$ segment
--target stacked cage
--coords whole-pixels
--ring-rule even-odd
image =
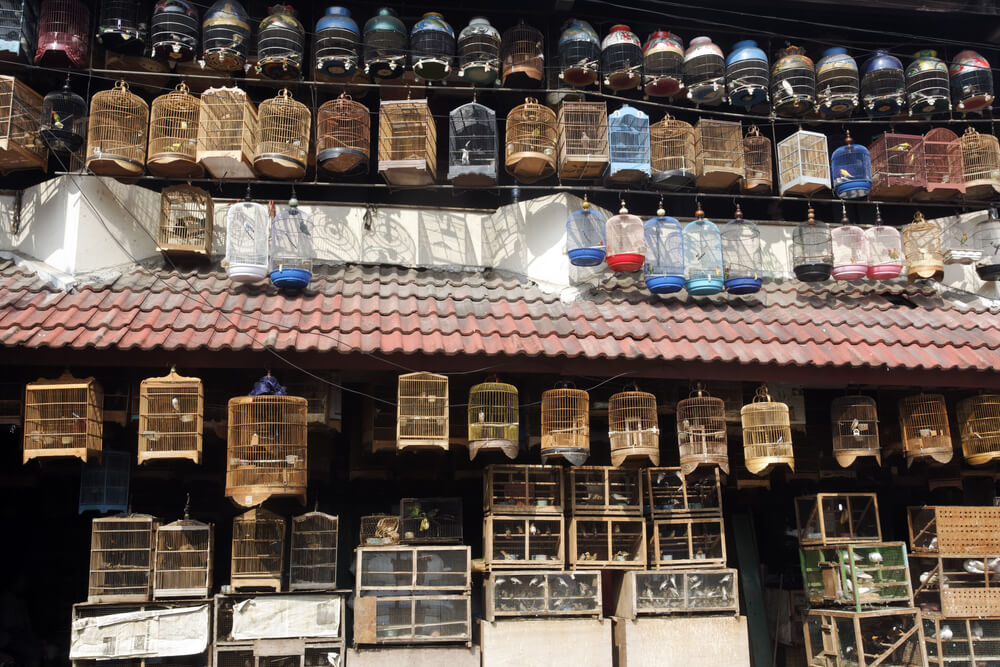
[[[567,501],[570,518],[568,529],[568,565],[572,570],[633,569],[645,570],[647,565],[646,523],[643,517],[642,469],[601,466],[572,467],[567,474]]]
[[[875,139],[869,147],[872,170],[872,181],[871,196],[882,199],[904,200],[910,198],[926,187],[927,181],[923,140],[922,136],[886,132]]]
[[[953,199],[965,194],[966,190],[964,172],[962,142],[956,134],[947,128],[935,128],[924,134],[923,141],[926,176],[926,191],[918,192],[915,198],[919,200],[944,200]]]
[[[500,71],[500,60],[501,38],[499,33],[485,17],[473,17],[470,22],[459,34],[457,45],[459,67],[458,76],[464,80],[476,84],[489,85],[497,82]]]
[[[150,173],[157,176],[172,178],[200,178],[204,173],[204,167],[197,162],[197,146],[200,105],[199,99],[190,94],[187,85],[180,83],[175,90],[154,99],[151,106],[149,129],[149,142],[146,160],[146,166]]]

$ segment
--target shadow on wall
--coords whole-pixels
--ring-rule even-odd
[[[480,266],[470,229],[472,221],[482,218],[475,214],[443,211],[436,213],[417,212],[418,238],[418,255],[421,265],[432,266],[446,266],[467,267]]]
[[[361,243],[356,230],[361,229],[361,221],[360,216],[364,213],[359,209],[352,209],[341,207],[308,207],[308,211],[312,216],[312,224],[314,251],[317,259],[336,263],[357,261],[361,253]]]
[[[11,236],[10,248],[16,248],[19,252],[43,261],[50,260],[48,254],[52,249],[52,239],[58,238],[60,248],[66,233],[66,226],[69,222],[65,199],[61,200],[59,209],[47,208],[57,206],[56,198],[62,194],[60,186],[61,179],[46,180],[33,188],[27,188],[23,192],[19,234]],[[6,219],[3,225],[4,232],[9,232],[12,228]],[[4,207],[5,211],[13,212],[13,207]]]
[[[76,184],[86,197],[81,203],[99,222],[102,227],[107,216],[105,211],[119,209],[119,214],[130,233],[124,233],[110,226],[107,230],[127,256],[124,261],[134,258],[140,260],[156,254],[155,249],[160,217],[160,195],[144,188],[123,184],[111,178],[86,179]],[[78,257],[83,260],[88,257],[90,249],[86,245],[88,239],[82,236],[78,241]]]
[[[415,240],[403,220],[404,212],[400,211],[385,212],[379,211],[373,213],[370,229],[362,229],[361,250],[361,262],[372,263],[411,266],[416,263],[416,245]]]

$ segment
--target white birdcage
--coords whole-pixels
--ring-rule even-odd
[[[267,278],[269,266],[269,234],[270,220],[266,205],[247,201],[233,203],[229,208],[226,217],[226,253],[223,264],[230,279],[239,282],[256,282]]]
[[[495,185],[497,181],[498,147],[496,116],[495,111],[475,102],[456,107],[449,115],[449,147],[448,178],[454,185],[464,187],[482,187]]]
[[[778,161],[780,192],[782,195],[793,194],[810,197],[823,190],[831,188],[829,154],[825,134],[800,130],[778,143]]]
[[[287,206],[275,216],[271,224],[269,251],[270,279],[277,288],[297,290],[308,286],[312,276],[313,248],[311,229],[311,216],[298,208],[298,200],[293,197]]]

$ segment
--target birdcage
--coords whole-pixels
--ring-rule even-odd
[[[810,205],[806,221],[797,225],[793,233],[793,253],[792,260],[793,268],[796,278],[804,282],[821,282],[830,278],[834,263],[834,257],[830,227],[824,222],[816,220],[814,209]]]
[[[315,25],[315,33],[312,46],[313,52],[313,71],[316,78],[340,81],[349,80],[359,71],[361,59],[361,33],[349,10],[339,6],[328,7]]]
[[[612,464],[616,467],[642,460],[648,459],[652,465],[659,465],[659,435],[658,418],[655,395],[640,391],[637,386],[633,385],[624,391],[615,394],[610,397],[608,405],[609,435]]]
[[[905,69],[907,100],[910,115],[927,115],[950,111],[951,107],[948,68],[946,64],[937,57],[937,52],[933,50],[923,50],[915,53],[915,60]]]
[[[440,13],[427,11],[414,25],[410,35],[410,64],[415,74],[422,79],[429,81],[443,80],[450,73],[453,59],[456,51],[456,42],[453,30]]]
[[[307,399],[300,397],[281,395],[237,396],[229,400],[226,489],[226,495],[241,507],[253,507],[272,497],[294,497],[304,504],[307,484]]]
[[[695,181],[696,167],[696,132],[690,124],[675,119],[668,114],[660,121],[650,126],[651,149],[651,181],[654,186],[670,190],[679,189],[690,185]]]
[[[1000,280],[1000,220],[992,209],[988,218],[978,223],[973,233],[974,243],[981,253],[981,257],[976,264],[976,272],[980,279],[986,281],[995,281]]]
[[[505,618],[523,620],[527,617],[538,619],[557,619],[561,617],[599,618],[602,613],[601,571],[581,572],[516,570],[497,572],[491,571],[484,582],[484,609],[483,620],[491,623]]]
[[[38,129],[40,137],[49,150],[61,153],[76,153],[85,144],[88,120],[88,105],[82,97],[73,92],[68,76],[63,88],[48,93],[42,100],[40,116],[41,122]]]
[[[465,28],[460,31],[457,43],[458,60],[459,64],[458,76],[464,80],[476,84],[490,85],[496,82],[500,72],[500,59],[501,41],[500,34],[485,17],[473,17]],[[541,35],[539,33],[539,57],[541,57],[540,44]]]
[[[589,426],[589,394],[585,391],[565,385],[542,392],[541,403],[541,445],[540,452],[543,463],[548,463],[550,459],[564,459],[572,465],[582,465],[590,455]]]
[[[568,19],[563,25],[558,44],[558,58],[559,80],[570,86],[579,87],[589,86],[597,81],[599,73],[599,65],[601,52],[599,36],[587,21],[579,19]]]
[[[745,174],[742,128],[739,121],[733,122],[704,118],[700,118],[695,126],[696,136],[696,161],[697,171],[696,188],[706,190],[728,190],[740,180]]]
[[[651,34],[643,46],[643,90],[649,97],[673,97],[683,89],[684,83],[683,75],[684,45],[680,37],[666,30],[658,29]]]
[[[189,94],[187,85],[181,82],[175,90],[153,100],[150,113],[149,138],[146,165],[151,174],[168,178],[200,178],[204,172],[203,166],[197,162],[198,131],[200,104],[199,99]]]
[[[405,70],[408,41],[408,34],[404,25],[391,8],[383,7],[378,10],[376,14],[366,22],[363,31],[363,58],[365,65],[364,72],[378,79],[389,79],[401,76]]]
[[[753,403],[741,407],[741,417],[743,432],[745,463],[748,470],[754,475],[766,475],[777,466],[784,464],[794,471],[794,458],[788,405],[772,400],[764,384],[757,389]]]
[[[606,261],[609,268],[616,272],[625,272],[636,271],[642,268],[646,249],[643,224],[639,217],[629,214],[623,200],[618,215],[609,218],[606,225],[606,232],[607,252]]]
[[[449,113],[449,160],[448,179],[457,187],[483,187],[495,185],[497,181],[498,143],[496,117],[494,110],[472,101],[456,108]]]
[[[143,379],[139,387],[138,464],[154,460],[189,459],[199,465],[202,459],[202,432],[204,405],[202,381],[198,378],[179,376],[173,368],[167,376]]]
[[[982,394],[958,401],[957,416],[964,458],[971,465],[982,465],[1000,458],[1000,394]]]
[[[571,514],[575,516],[642,515],[644,508],[642,487],[643,469],[631,468],[624,469],[607,466],[584,466],[570,469],[567,474],[567,502]],[[618,406],[628,413],[620,415],[630,421],[624,424],[625,430],[641,428],[639,414],[645,419],[645,397],[650,396],[639,392],[625,392],[643,394],[642,399],[625,397],[624,402],[618,401]]]
[[[398,382],[397,427],[397,450],[402,451],[410,448],[423,449],[427,448],[449,450],[449,389],[447,376],[424,372],[416,372],[400,375]]]
[[[797,497],[795,501],[795,509],[797,532],[800,544],[804,546],[817,545],[827,546],[860,543],[881,543],[882,534],[876,493],[821,493],[813,495]]]
[[[877,213],[876,224],[865,231],[868,262],[867,278],[874,280],[886,280],[898,277],[902,270],[903,248],[901,236],[897,229],[882,224],[880,213]]]
[[[502,84],[517,87],[540,84],[544,77],[544,42],[542,32],[522,22],[503,33],[501,44],[502,74]]]
[[[210,597],[212,589],[214,548],[214,525],[186,518],[159,526],[156,530],[156,545],[153,584],[153,598],[193,598],[204,599]]]
[[[291,518],[291,528],[289,566],[289,590],[336,590],[339,523],[339,517],[317,511],[313,511]]]
[[[939,394],[919,394],[902,398],[899,403],[899,415],[903,449],[908,465],[912,465],[914,460],[927,457],[938,463],[945,464],[952,460],[953,450],[946,404],[944,396]]]
[[[141,98],[129,92],[127,83],[119,80],[111,90],[98,92],[92,98],[88,122],[86,160],[86,166],[91,172],[99,175],[119,177],[137,176],[143,174],[146,152],[146,144],[149,116],[149,107]]]
[[[848,544],[836,547],[811,547],[800,549],[799,554],[805,595],[812,604],[819,605],[825,604],[850,606],[859,611],[863,606],[897,604],[912,606],[914,602],[905,542],[889,542],[878,544]]]
[[[398,515],[375,514],[360,517],[360,546],[382,546],[398,544],[400,537],[400,520]]]
[[[200,37],[200,26],[198,6],[187,0],[158,0],[155,5],[150,24],[151,57],[156,60],[174,63],[192,60],[198,49]]]
[[[381,101],[379,119],[378,171],[389,185],[427,185],[434,182],[436,170],[436,127],[426,100]]]
[[[256,176],[252,168],[254,151],[258,143],[259,126],[257,109],[244,91],[236,87],[208,88],[201,96],[198,126],[197,160],[216,179],[252,179]]]
[[[253,169],[263,176],[283,180],[299,180],[305,175],[308,159],[311,124],[311,113],[308,107],[292,98],[290,91],[283,88],[276,97],[263,101],[258,109],[259,127],[258,142],[255,148],[253,163]]]
[[[320,106],[317,112],[317,128],[316,159],[320,167],[330,174],[345,175],[367,172],[370,158],[370,121],[368,109],[362,104],[343,94],[336,99],[329,101]]]
[[[763,264],[759,227],[751,221],[744,220],[739,206],[737,206],[734,218],[721,229],[722,253],[724,268],[724,285],[729,294],[742,295],[755,293],[762,287],[761,272]]]
[[[816,72],[812,60],[805,56],[805,49],[797,46],[788,46],[778,52],[777,58],[771,69],[771,100],[774,113],[782,117],[800,117],[812,111],[816,104]]]
[[[966,197],[977,199],[988,200],[1000,192],[1000,141],[991,134],[980,134],[971,126],[965,130],[961,140]]]
[[[726,60],[726,73],[727,93],[730,104],[743,107],[749,111],[753,106],[765,103],[769,100],[769,90],[770,75],[767,54],[752,40],[743,40],[734,44],[732,51]]]
[[[149,8],[144,3],[134,0],[104,0],[100,3],[96,35],[96,39],[106,50],[141,56],[145,48],[148,34],[145,11]]]
[[[204,12],[202,24],[202,36],[203,58],[207,67],[227,72],[234,72],[243,70],[246,63],[251,35],[250,18],[242,4],[236,0],[218,0]]]
[[[869,147],[872,167],[872,196],[883,199],[909,199],[927,185],[923,140],[920,135],[910,135],[887,132],[876,138]]]
[[[876,49],[873,55],[862,64],[860,90],[863,105],[868,115],[873,117],[894,115],[905,110],[906,88],[906,77],[901,61],[888,53],[886,49]]]
[[[512,109],[507,116],[505,136],[506,140],[505,163],[507,172],[519,182],[527,184],[532,184],[552,176],[556,171],[557,129],[557,120],[554,112],[531,97],[525,99],[525,103]]]
[[[287,524],[284,518],[262,508],[256,508],[234,517],[233,521],[231,555],[231,587],[233,591],[271,589],[279,593],[282,589],[282,574],[284,567]]]
[[[777,144],[778,157],[779,187],[781,195],[799,195],[811,197],[831,187],[830,176],[830,166],[826,135],[822,133],[799,130]]]
[[[32,459],[64,456],[77,457],[84,461],[101,458],[103,429],[103,392],[98,382],[93,378],[77,379],[67,372],[57,379],[40,379],[27,385],[25,391],[23,458],[25,463]]]
[[[107,450],[102,453],[100,461],[88,461],[82,467],[80,481],[80,489],[78,505],[78,513],[93,511],[100,513],[129,511],[130,456],[127,452]]]
[[[38,5],[37,0],[8,0],[0,4],[0,60],[29,63],[34,56],[37,43],[38,31]]]
[[[846,48],[834,47],[824,51],[823,56],[817,63],[816,72],[818,113],[828,119],[849,116],[858,105],[860,84],[857,62],[848,54]]]
[[[40,131],[42,115],[42,97],[13,76],[0,76],[0,173],[5,175],[14,171],[30,169],[47,169],[48,159],[48,149]]]
[[[572,265],[577,266],[591,267],[599,265],[605,261],[606,229],[607,220],[601,211],[593,208],[585,195],[580,209],[575,211],[568,216],[566,225],[567,241],[567,254]]]
[[[88,602],[93,603],[118,602],[141,602],[150,600],[152,591],[156,530],[159,522],[155,517],[144,514],[121,514],[115,516],[93,519],[91,533]]]
[[[862,611],[814,609],[807,612],[803,626],[807,664],[811,667],[823,665],[848,664],[864,667],[872,667],[878,665],[895,665],[914,667],[926,664],[923,633],[920,610],[912,608],[875,608]]]
[[[226,254],[223,260],[223,265],[226,269],[228,278],[237,282],[253,283],[267,278],[269,270],[269,243],[270,219],[266,205],[247,201],[230,204],[226,216]]]
[[[684,261],[683,230],[676,218],[667,216],[661,204],[654,217],[649,219],[644,226],[645,248],[644,276],[647,289],[654,294],[667,294],[679,291],[685,286]]]
[[[911,283],[917,280],[929,280],[940,281],[944,274],[944,268],[940,228],[934,223],[926,220],[918,210],[915,215],[912,223],[904,228],[902,233],[903,245],[907,267],[907,278]]]
[[[34,55],[34,64],[55,68],[84,68],[87,63],[89,41],[90,13],[87,5],[77,0],[43,0],[39,11],[37,48]]]
[[[275,215],[271,223],[269,248],[270,280],[278,289],[299,290],[307,287],[311,279],[314,253],[311,226],[311,216],[298,207],[298,200],[293,197],[288,205]]]
[[[957,54],[951,64],[949,71],[952,100],[957,111],[964,112],[980,112],[991,105],[994,100],[993,72],[988,61],[974,50],[964,50]]]
[[[519,446],[519,414],[518,391],[516,387],[493,378],[482,383],[475,385],[470,389],[468,405],[468,432],[470,461],[479,451],[500,450],[512,459],[517,457]]]
[[[964,176],[963,153],[961,141],[955,133],[946,128],[933,128],[923,136],[926,176],[926,192],[918,192],[915,198],[919,200],[945,200],[955,198],[966,191]]]
[[[622,91],[635,89],[641,85],[642,79],[643,51],[641,42],[628,26],[619,24],[612,26],[609,33],[601,43],[601,67],[604,85],[613,91]]]
[[[676,407],[676,416],[678,443],[681,470],[685,475],[690,474],[699,466],[704,465],[712,466],[717,465],[724,473],[729,474],[727,429],[724,399],[710,396],[699,382],[688,398],[679,401]]]
[[[595,569],[646,569],[647,557],[646,521],[641,517],[599,516],[586,516],[572,518],[568,529],[569,543],[568,552],[569,570]]]
[[[302,71],[305,42],[305,28],[296,16],[296,12],[290,5],[276,4],[269,9],[269,15],[262,20],[259,27],[257,43],[257,56],[256,71],[265,77],[273,79],[297,79]]]
[[[400,502],[400,528],[402,536],[401,540],[402,544],[444,544],[448,543],[459,544],[463,542],[462,502],[461,498],[402,498]]]
[[[723,248],[719,229],[713,222],[704,218],[704,214],[699,203],[695,219],[684,227],[683,236],[685,274],[685,289],[691,296],[707,296],[719,293],[724,288],[723,275]]]
[[[209,193],[203,189],[187,185],[180,185],[164,188],[161,195],[160,217],[157,244],[158,250],[172,256],[201,256],[206,257],[211,256],[214,207],[213,201]]]
[[[847,131],[844,145],[837,148],[833,153],[830,160],[831,172],[834,192],[836,196],[842,199],[857,199],[866,197],[872,189],[872,168],[870,154],[866,147],[855,144]]]
[[[743,141],[745,175],[740,187],[743,192],[763,194],[770,193],[773,187],[772,168],[772,152],[771,141],[766,137],[762,136],[756,126],[752,125]]]
[[[628,105],[624,105],[609,116],[608,122],[609,138],[609,164],[605,179],[610,183],[635,184],[645,182],[650,176],[650,136],[648,115]]]
[[[565,100],[560,104],[558,115],[558,152],[559,178],[567,180],[595,180],[603,175],[608,165],[609,157],[609,126],[605,102],[586,102]]]
[[[698,105],[719,105],[725,96],[725,59],[722,51],[709,37],[699,36],[690,41],[682,63],[683,80],[688,100]]]
[[[487,466],[485,473],[483,510],[485,514],[502,515],[527,515],[564,514],[563,468],[557,466],[505,464]]]
[[[833,454],[840,466],[845,468],[851,466],[858,457],[871,456],[881,465],[881,453],[879,439],[877,405],[873,398],[862,395],[849,395],[834,399],[831,405],[831,425]]]

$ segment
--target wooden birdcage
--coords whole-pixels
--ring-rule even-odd
[[[1000,612],[1000,589],[996,585],[997,557],[985,554],[977,554],[970,558],[958,558],[914,556],[911,565],[918,582],[914,590],[914,604],[923,608],[938,611],[953,624],[960,628],[961,619],[996,619]],[[948,657],[958,657],[955,650],[945,650]],[[980,658],[990,656],[988,649],[981,654]],[[961,639],[961,637],[945,636],[947,640]],[[955,645],[947,641],[948,649]],[[984,634],[981,627],[978,634]],[[956,659],[955,664],[963,664]]]
[[[568,531],[568,561],[570,569],[645,569],[647,562],[646,533],[646,521],[643,517],[589,516],[572,518]]]
[[[799,130],[777,144],[780,195],[790,194],[811,197],[831,187],[829,154],[825,134]]]
[[[568,472],[567,488],[569,509],[573,516],[642,515],[644,506],[642,492],[642,469],[621,469],[605,466],[583,466],[571,468]]]
[[[872,181],[871,196],[875,198],[900,200],[909,199],[927,185],[923,140],[922,136],[887,132],[875,139],[869,147],[872,169]]]
[[[397,425],[396,434],[398,452],[410,448],[423,449],[441,449],[445,451],[449,449],[449,385],[447,376],[424,372],[402,374],[398,380]]]
[[[212,197],[206,190],[188,185],[179,185],[164,188],[161,193],[161,206],[157,245],[158,250],[172,256],[200,256],[207,257],[211,256],[214,212],[214,203]]]
[[[78,379],[67,372],[57,379],[40,379],[26,386],[24,404],[24,432],[23,459],[25,463],[34,458],[65,457],[76,457],[85,462],[91,458],[100,459],[102,450],[103,426],[103,393],[100,385],[93,377]]]
[[[317,511],[313,511],[299,516],[291,517],[291,540],[289,563],[289,590],[336,590],[339,524],[339,517]]]
[[[173,367],[169,374],[163,377],[147,378],[141,382],[139,392],[138,461],[140,465],[148,461],[184,458],[200,465],[202,457],[203,397],[202,381],[198,378],[179,376]]]
[[[648,459],[654,466],[659,464],[659,432],[656,399],[653,394],[641,391],[634,385],[629,389],[610,396],[608,407],[609,435],[612,465],[619,467],[627,461],[632,462],[638,459]]]
[[[525,85],[536,85],[542,81],[544,76],[544,63],[543,34],[538,30],[522,22],[503,33],[501,42],[502,84],[521,88]]]
[[[917,193],[916,200],[946,200],[955,198],[966,192],[964,173],[962,142],[956,134],[947,128],[934,128],[925,134],[923,138],[927,181],[926,192]]]
[[[681,469],[686,474],[690,474],[700,465],[716,465],[728,475],[729,471],[727,430],[724,400],[710,396],[699,382],[690,396],[677,403],[676,410],[677,433]]]
[[[1000,394],[982,394],[958,401],[957,416],[964,458],[971,465],[982,465],[1000,458]]]
[[[552,459],[564,459],[573,465],[582,465],[589,456],[590,450],[589,425],[589,395],[586,391],[577,389],[571,386],[564,386],[542,392],[541,403],[541,441],[540,452],[543,464]]]
[[[815,210],[810,206],[808,210],[806,221],[797,225],[793,233],[793,248],[792,261],[795,277],[804,282],[821,282],[826,280],[830,277],[833,267],[832,235],[829,226],[824,222],[815,220]]]
[[[778,465],[787,465],[794,472],[794,457],[788,405],[772,400],[764,384],[757,389],[753,403],[741,407],[741,418],[743,431],[745,462],[747,469],[755,475],[766,475]]]
[[[722,508],[721,479],[719,468],[713,467],[686,474],[681,467],[653,467],[642,470],[649,516],[654,519],[662,519],[691,516],[722,517]]]
[[[803,626],[808,667],[825,667],[829,665],[850,665],[858,667],[870,667],[896,665],[903,667],[923,667],[926,663],[920,610],[911,608],[876,608],[863,611],[816,609],[808,611]]]
[[[404,498],[400,500],[400,520],[401,542],[405,544],[442,544],[447,543],[462,544],[463,538],[462,503],[460,498],[447,497],[443,498]]]
[[[468,432],[470,461],[479,451],[500,450],[512,459],[517,457],[519,446],[519,414],[518,391],[514,385],[503,383],[493,378],[470,388],[468,406]]]
[[[241,507],[253,507],[273,496],[294,497],[304,504],[307,487],[307,399],[300,397],[277,395],[259,395],[231,398],[228,405],[228,427],[226,495]]]
[[[859,456],[872,456],[881,465],[881,453],[879,439],[877,405],[873,398],[861,395],[851,395],[837,398],[831,403],[832,445],[834,456],[841,467],[850,467]]]
[[[214,525],[186,518],[160,526],[156,530],[156,547],[153,586],[153,598],[193,598],[204,599],[210,597],[212,589],[214,549]]]
[[[907,508],[908,527],[911,550],[916,555],[937,555],[957,557],[990,555],[1000,553],[1000,507],[990,506],[964,506],[912,506]]]
[[[146,165],[152,175],[171,178],[200,178],[204,173],[204,167],[197,162],[198,132],[200,109],[200,100],[190,94],[188,86],[181,82],[174,91],[153,99],[150,116],[148,155]]]
[[[726,552],[724,522],[721,517],[677,517],[652,521],[649,548],[650,567],[656,569],[668,569],[693,566],[714,567],[724,566],[726,562]]]
[[[1000,192],[1000,142],[993,134],[980,134],[971,126],[964,131],[961,141],[964,180],[966,191],[966,196],[971,199],[979,199],[986,200],[990,199]]]
[[[38,169],[47,170],[49,152],[39,132],[42,119],[42,97],[37,93],[13,76],[0,76],[0,174],[6,175],[10,172],[29,169]]]
[[[86,167],[93,173],[106,176],[121,177],[137,176],[143,173],[146,154],[149,119],[149,108],[145,101],[130,92],[126,82],[118,80],[113,89],[96,93],[91,100],[87,132]]]
[[[468,593],[416,595],[406,591],[401,591],[395,594],[359,597],[355,600],[353,637],[356,646],[407,645],[463,644],[470,645],[472,638],[471,598]]]
[[[651,149],[651,182],[654,186],[669,189],[676,189],[688,186],[694,182],[696,173],[696,134],[694,128],[688,123],[675,119],[668,114],[660,121],[650,126]]]
[[[150,600],[152,592],[154,560],[156,545],[155,533],[159,522],[155,517],[144,514],[123,514],[109,517],[93,519],[92,523],[88,593],[88,603],[118,602],[141,602]]]
[[[953,450],[946,404],[944,396],[939,394],[920,394],[903,398],[899,404],[899,415],[903,449],[908,465],[918,458],[928,457],[941,464],[947,463],[952,459]]]
[[[530,97],[523,104],[512,109],[507,116],[505,161],[506,171],[520,183],[532,184],[552,176],[556,170],[557,137],[558,135],[556,115],[552,110]]]
[[[563,515],[520,515],[508,516],[491,514],[484,517],[484,547],[483,554],[485,563],[490,571],[535,568],[559,570],[563,568],[565,560],[564,537],[564,519]]]
[[[198,127],[197,161],[216,179],[252,179],[256,176],[252,168],[254,151],[258,144],[259,126],[257,109],[244,91],[236,87],[207,88],[201,96]]]
[[[563,469],[557,466],[541,465],[491,465],[486,468],[485,475],[483,513],[504,515],[523,514],[539,515],[544,514],[562,514],[564,510],[563,491]]]
[[[370,157],[370,119],[368,109],[362,104],[343,94],[336,99],[329,101],[320,106],[317,112],[317,122],[316,161],[320,167],[329,173],[339,175],[353,174],[367,171]]]
[[[285,561],[287,523],[284,518],[265,509],[257,508],[235,517],[233,521],[231,556],[231,587],[233,591],[269,589],[278,592],[282,591],[282,577]]]
[[[1000,619],[960,619],[943,617],[940,613],[922,611],[923,628],[927,658],[929,667],[945,667],[956,663],[975,664],[975,659],[980,656],[994,655],[995,637],[1000,635]]]
[[[752,125],[743,141],[745,172],[744,179],[741,184],[741,190],[747,193],[766,194],[771,192],[773,187],[772,170],[772,149],[770,140],[760,134],[759,129]]]
[[[926,220],[919,210],[914,217],[914,221],[904,229],[902,233],[903,245],[907,267],[907,278],[911,283],[917,280],[931,280],[940,281],[944,274],[944,260],[942,250],[941,233],[939,227],[934,223]]]
[[[874,544],[847,544],[834,547],[805,547],[799,551],[805,594],[810,603],[819,606],[824,604],[837,605],[849,605],[860,611],[862,606],[896,604],[912,606],[914,602],[905,542],[889,542]]]
[[[93,511],[100,513],[117,512],[127,512],[129,507],[129,490],[130,486],[131,458],[129,453],[122,451],[104,450],[99,461],[94,460],[86,462],[82,467],[80,478],[80,489],[78,507],[78,513]]]
[[[571,616],[578,617],[600,617],[602,611],[601,572],[570,572],[560,571],[540,572],[527,570],[521,571],[515,570],[490,574],[484,584],[484,619],[490,622],[507,617],[521,619],[525,617],[552,618]]]
[[[361,516],[360,521],[360,546],[383,546],[399,544],[400,538],[400,520],[398,515],[376,514]]]
[[[609,147],[608,138],[608,120],[605,102],[586,102],[565,100],[560,104],[558,115],[558,150],[559,178],[566,180],[596,180],[603,174],[608,164]]]
[[[696,155],[697,175],[696,184],[699,189],[714,190],[728,190],[745,176],[745,169],[742,131],[740,122],[722,121],[700,117],[695,127],[696,133]]]
[[[801,545],[843,545],[853,543],[876,543],[882,540],[881,527],[876,493],[821,493],[795,498],[795,509],[798,538]]]
[[[378,155],[378,171],[389,185],[427,185],[434,182],[436,171],[436,127],[426,100],[389,100],[381,102],[379,116]]]
[[[253,166],[255,171],[264,176],[282,180],[299,180],[305,175],[310,147],[311,113],[307,106],[293,99],[288,89],[283,89],[273,98],[263,101],[258,108],[259,129],[258,142],[255,149]]]

